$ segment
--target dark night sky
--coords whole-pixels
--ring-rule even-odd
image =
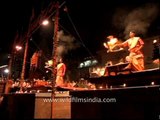
[[[103,43],[107,35],[113,34],[122,39],[125,40],[126,33],[130,29],[126,27],[126,26],[134,22],[138,24],[141,22],[141,28],[135,27],[135,28],[140,30],[140,32],[144,37],[152,35],[158,35],[160,31],[160,25],[159,0],[135,0],[126,2],[125,0],[93,0],[95,1],[89,0],[66,0],[65,4],[68,8],[68,12],[80,36],[84,46],[81,45],[78,51],[80,55],[84,54],[88,54],[87,48],[93,55],[97,51],[103,48],[102,42]],[[7,56],[11,51],[11,47],[13,43],[13,40],[17,30],[21,33],[25,32],[28,24],[29,18],[31,15],[32,7],[34,7],[38,15],[38,11],[49,4],[51,0],[22,0],[24,1],[19,0],[9,1],[1,2],[0,7],[0,13],[1,17],[0,21],[1,25],[0,34],[0,65],[7,64]],[[52,46],[52,38],[53,28],[48,29],[41,27],[32,37],[36,44],[41,48],[41,47],[51,50]],[[60,10],[60,24],[72,34],[76,39],[76,41],[80,41],[80,39],[77,35],[73,27],[66,14],[63,10]],[[31,45],[30,51],[36,49],[36,45]],[[137,13],[133,12],[135,10],[139,11]],[[134,21],[133,15],[137,19]],[[61,4],[64,0],[60,0]],[[79,55],[76,53],[77,57]],[[147,5],[148,7],[144,6]]]

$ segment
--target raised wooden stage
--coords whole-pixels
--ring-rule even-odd
[[[128,74],[119,74],[115,76],[106,76],[100,77],[88,78],[88,81],[95,84],[97,86],[101,85],[105,87],[107,86],[110,87],[123,86],[121,85],[126,84],[128,86],[142,86],[151,85],[152,82],[154,82],[154,84],[160,84],[160,69],[158,68],[154,68],[156,69],[150,69],[138,72],[132,72]]]
[[[73,88],[62,88],[59,90],[63,90],[62,95],[55,96],[54,100],[55,99],[59,101],[53,103],[49,101],[47,102],[43,100],[49,99],[48,100],[52,99],[51,93],[47,93],[21,94],[0,94],[3,98],[0,103],[0,119],[52,119],[50,118],[59,119],[63,118],[68,119],[68,118],[75,119],[84,119],[88,118],[91,119],[95,118],[100,119],[107,119],[112,120],[110,119],[136,120],[155,119],[153,120],[160,119],[160,69],[153,69],[152,70],[148,70],[140,72],[136,72],[129,74],[120,74],[116,76],[112,76],[95,78],[88,78],[89,81],[98,85],[111,86],[107,89],[95,90],[89,90],[78,88],[77,89]],[[67,95],[63,95],[64,90],[68,90]],[[125,83],[126,85],[124,88],[119,86]],[[155,85],[150,83],[154,81]],[[116,87],[110,87],[112,86],[118,86]],[[107,100],[104,102],[103,100]],[[102,102],[98,101],[101,100]]]
[[[127,88],[119,88],[108,90],[101,90],[81,91],[70,91],[70,95],[77,101],[72,101],[71,106],[71,118],[78,119],[97,119],[118,120],[147,120],[145,119],[152,120],[156,120],[160,119],[160,86],[158,85],[156,86],[148,86]]]

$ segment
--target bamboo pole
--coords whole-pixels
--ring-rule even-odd
[[[26,65],[27,57],[28,49],[28,45],[29,37],[26,38],[25,48],[23,61],[21,74],[20,85],[20,92],[22,92],[22,87],[25,77]]]
[[[56,80],[55,82],[56,78],[56,72],[57,58],[57,50],[58,38],[58,34],[59,24],[58,26],[59,22],[59,4],[58,1],[56,5],[55,8],[56,6],[56,11],[54,25],[54,31],[53,44],[53,48],[52,52],[53,58],[53,64],[52,75],[53,79],[52,84],[52,99],[54,99],[55,93],[55,84]],[[54,104],[52,101],[51,112],[51,118],[54,118],[53,109],[53,104]]]

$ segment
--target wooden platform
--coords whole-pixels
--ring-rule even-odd
[[[97,86],[101,85],[105,86],[107,85],[108,87],[113,86],[119,86],[124,84],[124,83],[128,86],[143,86],[150,85],[152,81],[153,82],[156,84],[160,84],[160,69],[156,68],[157,69],[150,69],[138,72],[133,72],[129,74],[121,74],[114,76],[107,76],[92,78],[88,78],[88,81],[96,85]]]
[[[131,73],[131,69],[123,69],[128,65],[130,64],[128,63],[122,63],[118,64],[109,66],[107,66],[105,72],[105,76],[107,74],[109,76],[113,75],[112,74],[113,72],[115,76],[116,75],[126,72]]]
[[[116,89],[104,90],[100,90],[80,91],[71,91],[70,93],[72,97],[72,99],[76,99],[71,103],[71,118],[76,119],[96,119],[117,120],[147,120],[145,119],[152,120],[158,120],[160,115],[160,86],[145,86],[141,87],[123,88]]]
[[[54,100],[52,103],[52,93],[45,93],[23,94],[3,94],[3,98],[0,104],[0,118],[5,119],[52,119],[50,118],[57,119],[63,119],[61,118],[70,119],[84,119],[88,118],[91,119],[95,118],[100,119],[121,119],[126,120],[130,119],[135,120],[139,119],[143,120],[148,119],[159,119],[160,113],[160,69],[151,69],[149,70],[121,75],[104,77],[96,78],[89,78],[89,81],[98,85],[111,86],[107,89],[95,90],[87,90],[83,88],[76,88],[72,87],[70,88],[66,87],[62,88],[59,88],[59,92],[57,91],[53,99]],[[109,102],[98,102],[95,100],[99,99],[103,100],[105,98]],[[110,87],[113,86],[119,86],[124,84],[125,82],[127,86],[119,87]],[[151,81],[155,81],[155,85],[151,85]],[[90,99],[94,99],[94,101],[86,101]]]
[[[3,97],[2,100],[0,98],[0,119],[5,120],[15,120],[20,119],[24,120],[41,119],[67,119],[71,118],[71,102],[69,94],[69,92],[64,92],[64,91],[62,92],[57,92],[55,97],[53,98],[51,93],[40,93],[32,94],[28,93],[2,94],[4,95],[0,97]]]
[[[149,86],[139,86],[120,88],[115,88],[104,90],[77,90],[65,91],[57,92],[55,97],[53,99],[55,101],[49,101],[52,100],[52,94],[50,93],[25,94],[3,94],[4,98],[0,105],[0,118],[3,119],[52,119],[91,119],[121,119],[126,120],[130,119],[135,120],[139,119],[143,120],[148,119],[159,119],[160,107],[160,85],[151,85]],[[103,101],[105,98],[105,102]]]

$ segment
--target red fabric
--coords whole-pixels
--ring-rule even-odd
[[[38,64],[38,53],[35,52],[32,57],[31,60],[31,67],[33,65],[37,66]]]

